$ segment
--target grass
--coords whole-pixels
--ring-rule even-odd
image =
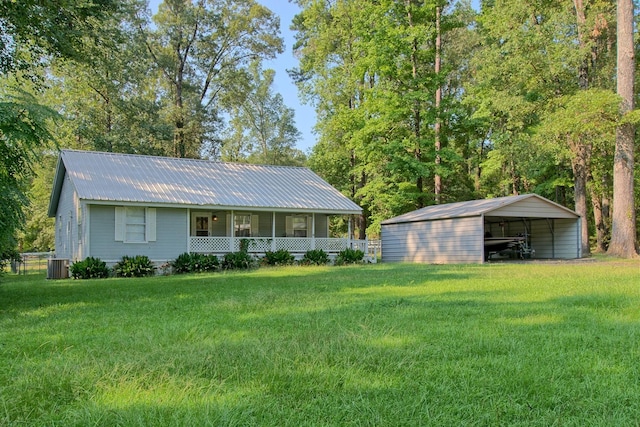
[[[640,421],[640,263],[602,261],[576,264],[513,264],[458,266],[401,265],[265,268],[251,272],[131,279],[46,281],[42,275],[4,276],[0,283],[0,425],[311,426],[440,426],[444,425],[601,426],[639,425]]]

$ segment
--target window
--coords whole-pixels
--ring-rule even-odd
[[[155,209],[140,207],[116,207],[115,240],[127,243],[144,243],[156,240]]]
[[[125,242],[137,243],[146,242],[146,221],[145,208],[125,208]]]
[[[195,221],[195,226],[196,236],[209,236],[209,217],[207,216],[196,216]]]
[[[235,237],[251,237],[251,220],[252,214],[235,214],[235,223],[234,227],[235,231]]]
[[[287,232],[287,236],[292,237],[308,237],[308,232],[310,220],[308,216],[302,215],[294,215],[292,216],[287,216],[286,220]]]

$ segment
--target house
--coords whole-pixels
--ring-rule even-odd
[[[540,196],[532,194],[430,206],[381,222],[382,262],[457,263],[480,263],[501,257],[570,259],[582,257],[580,239],[581,233],[580,216],[575,212]]]
[[[366,241],[330,236],[329,225],[331,215],[359,215],[361,208],[307,168],[253,165],[200,160],[69,150],[62,150],[59,156],[48,213],[50,217],[55,217],[56,257],[76,261],[90,256],[99,258],[108,263],[115,263],[123,256],[145,255],[158,264],[172,260],[183,253],[223,254],[240,250],[241,241],[247,239],[249,252],[257,254],[284,249],[299,257],[310,249],[321,249],[332,255],[348,247],[358,248],[366,252]]]

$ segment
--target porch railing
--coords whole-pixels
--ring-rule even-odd
[[[347,248],[359,249],[367,254],[367,240],[357,240],[342,238],[307,238],[291,237],[257,238],[217,237],[190,236],[190,252],[205,253],[221,253],[236,252],[240,250],[241,240],[248,240],[248,251],[251,253],[264,253],[268,251],[286,250],[292,253],[304,253],[313,249],[321,249],[328,253],[337,253]]]

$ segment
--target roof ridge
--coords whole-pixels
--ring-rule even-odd
[[[173,161],[183,161],[207,163],[213,163],[225,165],[235,165],[253,167],[273,168],[300,169],[311,170],[310,168],[303,166],[277,165],[261,164],[237,162],[222,161],[209,159],[184,158],[176,157],[151,155],[149,154],[124,153],[99,151],[93,150],[84,150],[65,148],[60,150],[61,153],[67,152],[71,152],[83,154],[92,154],[112,156],[160,159],[165,159]]]

